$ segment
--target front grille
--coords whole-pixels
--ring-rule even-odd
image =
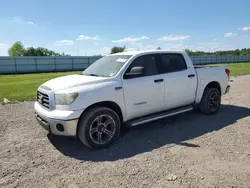
[[[49,109],[50,107],[49,100],[49,96],[48,95],[41,92],[37,91],[37,101],[43,106]]]

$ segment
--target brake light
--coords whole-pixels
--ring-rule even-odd
[[[225,73],[226,73],[229,78],[230,76],[230,70],[229,69],[225,69]]]

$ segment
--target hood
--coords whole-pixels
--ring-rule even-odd
[[[66,76],[60,77],[53,79],[52,79],[48,81],[41,85],[47,87],[53,90],[53,91],[57,91],[65,89],[68,89],[84,85],[98,83],[103,81],[107,79],[107,77],[85,76],[87,75],[70,75]]]

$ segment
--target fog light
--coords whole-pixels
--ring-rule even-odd
[[[64,130],[64,128],[62,124],[58,124],[57,123],[56,128],[58,131],[63,132]]]

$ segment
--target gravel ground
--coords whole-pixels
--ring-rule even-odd
[[[122,137],[119,141],[110,148],[98,151],[91,151],[82,146],[79,141],[68,138],[50,135],[37,124],[33,114],[33,102],[27,102],[16,104],[0,105],[0,187],[69,187],[73,188],[80,187],[169,187],[173,188],[182,187],[250,187],[250,91],[250,75],[233,78],[231,92],[223,97],[221,109],[218,114],[211,116],[206,116],[195,112],[191,112],[135,128]]]

